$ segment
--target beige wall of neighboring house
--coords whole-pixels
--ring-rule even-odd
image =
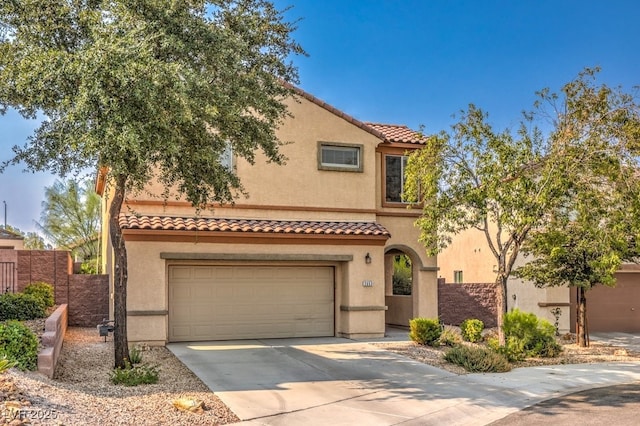
[[[9,249],[20,250],[24,249],[24,238],[10,231],[0,228],[0,249]]]
[[[457,282],[454,275],[456,271],[462,271],[462,282],[469,283],[486,283],[495,282],[496,276],[494,270],[496,266],[496,261],[494,256],[489,247],[484,233],[476,229],[468,229],[453,237],[451,244],[437,256],[439,269],[439,277],[445,279],[447,283]]]
[[[321,335],[356,337],[381,337],[390,317],[437,316],[437,294],[436,259],[428,256],[418,240],[418,231],[413,225],[419,211],[407,209],[404,203],[386,200],[385,157],[403,155],[407,150],[421,147],[417,134],[402,126],[364,124],[302,91],[298,91],[297,99],[287,102],[293,117],[286,120],[278,132],[287,161],[281,166],[266,163],[260,153],[254,165],[235,157],[234,166],[248,195],[239,197],[234,205],[215,205],[197,215],[187,202],[172,199],[165,202],[158,196],[164,188],[151,182],[145,190],[128,196],[120,222],[127,244],[128,268],[128,331],[130,340],[162,344],[169,341],[264,337],[287,337]],[[390,284],[389,258],[393,253],[407,253],[413,262],[413,291],[408,307],[398,314]],[[320,164],[319,150],[322,145],[359,152],[360,168],[341,170]],[[112,259],[107,226],[103,226],[105,271],[112,271]],[[96,185],[106,205],[109,199],[108,180],[103,170]]]
[[[446,279],[447,284],[455,282],[454,271],[462,271],[463,283],[490,283],[496,281],[496,263],[495,258],[490,250],[484,233],[475,229],[470,229],[462,232],[454,237],[450,246],[438,255],[439,276]],[[517,308],[525,312],[532,312],[537,316],[545,319],[554,324],[556,320],[552,310],[559,308],[561,312],[558,325],[560,332],[568,332],[570,328],[570,293],[567,287],[536,288],[532,283],[511,276],[508,280],[507,287],[507,310]],[[521,254],[514,265],[514,270],[527,261]]]

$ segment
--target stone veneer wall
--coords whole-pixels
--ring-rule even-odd
[[[16,291],[21,293],[28,284],[33,282],[42,281],[46,282],[54,286],[54,292],[55,300],[57,304],[69,303],[69,288],[68,278],[72,271],[72,259],[68,251],[46,250],[17,250],[17,286]]]
[[[69,252],[65,251],[41,250],[10,250],[16,254],[16,291],[20,292],[30,283],[38,281],[44,281],[54,286],[55,303],[59,305],[68,304],[68,322],[69,326],[93,327],[109,316],[109,291],[107,275],[97,275],[73,274],[73,263]]]
[[[439,317],[444,324],[453,325],[458,325],[466,319],[474,318],[482,320],[486,328],[497,327],[496,290],[495,283],[465,283],[459,284],[449,283],[445,283],[444,279],[438,279],[438,305]]]
[[[69,325],[83,327],[94,327],[105,319],[109,319],[109,286],[108,275],[95,275],[80,274],[69,276],[69,292],[70,296],[69,311]]]

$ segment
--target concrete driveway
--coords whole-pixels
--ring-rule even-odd
[[[516,369],[509,373],[456,375],[380,349],[368,343],[338,338],[306,338],[168,344],[168,348],[248,425],[286,425],[355,424],[388,425],[403,423],[407,425],[452,424],[484,425],[544,400],[590,388],[640,381],[640,363],[588,364]]]

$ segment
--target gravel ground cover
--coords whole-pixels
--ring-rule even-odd
[[[640,353],[600,342],[591,341],[589,348],[581,348],[576,344],[574,335],[568,334],[558,340],[564,349],[558,357],[550,358],[530,358],[512,364],[513,368],[568,364],[592,363],[640,361]],[[375,345],[384,349],[445,370],[460,375],[469,373],[460,366],[449,363],[443,359],[445,352],[451,348],[443,346],[437,347],[423,346],[409,341],[404,342],[375,343]],[[487,330],[488,334],[494,330]],[[457,326],[452,328],[458,330]]]
[[[113,344],[111,336],[105,343],[94,328],[69,328],[54,379],[49,379],[35,372],[23,372],[13,369],[0,376],[0,425],[44,424],[71,425],[203,425],[227,424],[239,421],[236,415],[165,347],[143,347],[143,362],[160,366],[160,379],[158,384],[133,387],[111,384],[109,377],[113,363]],[[617,362],[640,361],[640,353],[593,341],[589,348],[579,348],[569,336],[561,340],[564,349],[561,355],[555,358],[533,358],[517,363],[513,367],[602,362]],[[427,364],[458,374],[468,374],[460,367],[443,361],[444,352],[449,348],[423,346],[410,342],[391,342],[374,344],[379,347]],[[200,412],[179,411],[172,403],[180,398],[196,401],[202,401],[204,409]],[[42,329],[43,321],[36,320],[28,323],[36,332]]]
[[[20,425],[26,424],[85,425],[209,425],[233,423],[239,421],[236,415],[165,347],[143,347],[143,362],[160,366],[159,380],[157,384],[131,387],[111,384],[109,375],[113,362],[113,342],[99,337],[96,328],[69,328],[67,333],[54,379],[49,379],[36,372],[22,372],[13,368],[0,377],[0,424]],[[204,409],[200,413],[180,410],[173,406],[173,402],[179,398],[203,402]]]

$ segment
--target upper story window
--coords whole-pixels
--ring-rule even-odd
[[[362,157],[363,145],[328,142],[318,142],[318,169],[322,170],[345,171],[362,172]]]
[[[233,162],[233,151],[231,143],[228,140],[225,145],[225,149],[220,155],[219,159],[219,163],[226,169],[232,173],[234,165]]]
[[[407,162],[407,156],[401,155],[385,155],[385,198],[386,202],[407,203],[403,200],[402,196],[405,180],[405,170]]]

